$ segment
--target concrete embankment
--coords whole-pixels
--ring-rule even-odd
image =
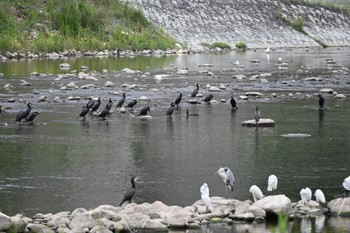
[[[195,47],[202,43],[225,42],[233,46],[238,42],[245,42],[247,46],[252,48],[275,47],[295,47],[318,46],[321,44],[329,46],[350,46],[350,15],[339,11],[328,10],[322,7],[308,6],[295,3],[285,4],[278,1],[262,0],[246,0],[224,1],[198,0],[189,1],[185,0],[170,1],[166,0],[128,0],[129,3],[143,11],[145,16],[156,25],[162,28],[170,35],[190,47]],[[297,30],[291,25],[297,22],[303,26],[304,33]]]

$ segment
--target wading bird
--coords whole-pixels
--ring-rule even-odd
[[[103,119],[104,121],[105,117],[109,114],[109,108],[108,110],[107,105],[102,112],[98,114],[98,117]]]
[[[213,209],[209,195],[209,188],[207,184],[205,182],[200,188],[201,198],[206,207],[206,212],[212,212]]]
[[[320,203],[326,203],[326,199],[324,193],[319,189],[317,189],[314,194],[315,197],[317,202]]]
[[[323,96],[320,94],[318,96],[319,100],[318,98],[319,108],[322,109],[323,109],[324,104],[325,100]]]
[[[175,108],[174,102],[173,104],[172,102],[166,113],[166,116],[169,118],[171,118]]]
[[[249,191],[252,195],[255,203],[258,200],[262,199],[264,196],[261,190],[258,186],[254,185],[252,185],[249,190]]]
[[[232,171],[227,167],[220,167],[218,171],[217,172],[219,175],[223,180],[223,181],[226,185],[232,192],[234,189],[235,179]]]
[[[272,191],[273,191],[277,189],[278,181],[277,177],[274,175],[270,175],[268,178],[268,182],[267,191],[271,192]]]
[[[115,109],[117,109],[121,108],[123,104],[125,101],[126,97],[126,93],[124,93],[123,92],[122,97],[118,102]]]
[[[177,107],[178,107],[182,99],[182,93],[180,93],[176,100],[174,101],[176,102],[174,102]]]
[[[186,118],[190,117],[188,116],[193,116],[197,117],[200,115],[196,113],[189,113],[189,110],[187,109],[185,109],[186,114]]]
[[[137,100],[135,99],[133,100],[126,105],[125,108],[131,108],[129,109],[133,110],[133,107],[137,104]]]
[[[75,118],[83,117],[85,120],[85,117],[89,111],[90,109],[89,104],[87,104],[87,105],[83,107],[81,113]]]
[[[96,112],[100,106],[101,102],[101,98],[99,96],[98,99],[93,105],[91,108],[91,112]]]
[[[31,113],[26,119],[26,121],[33,123],[33,121],[38,114],[41,114],[37,111],[35,111]]]
[[[113,102],[111,98],[109,98],[109,101],[105,107],[105,110],[106,108],[109,112],[112,107],[113,103]]]
[[[127,191],[124,195],[124,196],[120,204],[118,205],[121,206],[122,206],[125,201],[128,201],[130,204],[132,201],[132,199],[136,192],[136,184],[135,182],[140,178],[136,176],[135,176],[131,178],[131,183],[132,187],[128,190]]]
[[[231,108],[234,109],[238,109],[236,101],[233,96],[234,95],[231,95],[230,104],[231,104]]]
[[[208,95],[204,98],[204,102],[207,104],[210,104],[210,102],[213,97],[213,96],[214,95],[210,94]]]
[[[30,113],[32,108],[31,107],[30,103],[28,101],[26,110],[23,111],[22,109],[20,112],[19,111],[16,117],[16,123],[20,123],[22,120],[27,118]]]

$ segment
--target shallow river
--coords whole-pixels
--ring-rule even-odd
[[[0,72],[5,74],[0,80],[0,104],[9,108],[0,117],[0,211],[8,214],[23,213],[29,216],[39,212],[45,213],[72,210],[78,207],[94,208],[102,204],[118,205],[124,193],[130,185],[129,180],[134,174],[140,177],[134,202],[140,203],[160,200],[169,205],[190,205],[200,198],[199,188],[205,181],[209,186],[211,196],[225,196],[242,200],[251,199],[248,188],[255,183],[266,193],[267,177],[272,173],[279,177],[278,193],[286,194],[293,201],[298,201],[300,189],[307,186],[313,190],[322,189],[328,201],[339,196],[343,179],[350,175],[350,127],[348,123],[350,114],[350,101],[337,99],[325,94],[327,110],[319,111],[316,94],[321,87],[338,85],[334,80],[327,80],[320,84],[301,87],[290,85],[261,85],[254,82],[239,83],[231,77],[235,73],[273,72],[281,74],[276,65],[280,56],[288,65],[289,71],[282,73],[287,81],[299,78],[294,76],[298,70],[310,65],[310,70],[326,69],[325,60],[331,58],[346,67],[350,66],[349,49],[299,50],[280,50],[267,55],[263,51],[242,53],[193,55],[187,56],[145,57],[109,59],[85,58],[75,60],[27,61],[0,63]],[[66,97],[72,93],[59,90],[60,85],[48,78],[40,79],[30,78],[29,74],[34,71],[41,73],[63,73],[57,66],[63,62],[71,63],[73,69],[78,69],[82,64],[99,71],[105,68],[118,71],[126,67],[146,71],[161,73],[171,73],[166,68],[173,66],[186,67],[191,71],[203,69],[197,64],[212,63],[212,72],[222,78],[214,78],[203,75],[175,76],[162,82],[155,82],[152,73],[148,80],[114,76],[109,78],[117,84],[136,83],[141,88],[128,91],[128,99],[138,98],[142,93],[150,98],[152,120],[142,120],[115,112],[105,122],[89,116],[85,121],[76,118],[86,100],[57,103],[40,103],[32,101],[33,108],[41,112],[33,125],[14,125],[15,114],[26,107],[24,103],[6,103],[9,98],[37,100],[37,95],[32,94],[33,89],[38,89],[41,95]],[[190,105],[186,101],[197,80],[204,86],[208,83],[226,83],[227,90],[213,94],[217,102],[208,106],[204,104]],[[259,106],[262,117],[275,120],[276,128],[246,128],[241,126],[241,122],[253,118],[255,105]],[[238,101],[238,110],[232,112],[229,103],[221,103],[219,99],[229,99],[232,91],[236,98],[247,90],[255,90],[265,93],[263,98]],[[236,178],[235,191],[226,194],[221,178],[215,173],[221,165],[230,167]],[[121,96],[109,94],[110,89],[102,89],[71,92],[84,98],[93,94],[102,96],[104,105],[110,96],[116,103]],[[173,120],[165,119],[165,112],[170,102],[177,97],[179,91],[185,93],[181,108],[175,110]],[[320,232],[314,220],[297,220],[293,226],[293,231]],[[325,226],[330,232],[350,226],[349,219],[325,218]],[[302,138],[288,138],[280,136],[289,133],[304,133],[312,136]],[[242,70],[222,71],[233,67],[236,60],[245,66]],[[349,95],[349,84],[339,84],[339,92]],[[200,116],[186,118],[184,112],[185,107]],[[34,84],[29,87],[22,87],[18,85],[21,78]],[[217,228],[215,232],[226,231],[240,232],[239,225],[233,229]],[[1,87],[10,82],[14,87],[10,92]],[[121,93],[124,89],[116,85],[113,90]],[[271,97],[271,92],[277,92],[278,98]],[[153,92],[150,88],[159,88],[161,92]],[[148,104],[139,102],[137,109]],[[259,63],[251,63],[251,59],[259,59]],[[209,91],[201,89],[201,93],[205,96]],[[271,76],[270,82],[281,77]]]

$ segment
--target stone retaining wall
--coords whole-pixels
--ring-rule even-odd
[[[292,4],[286,5],[277,1],[265,0],[155,0],[127,0],[130,4],[142,10],[147,18],[155,24],[165,30],[165,32],[174,37],[179,41],[191,47],[195,47],[201,43],[227,42],[232,46],[237,42],[245,42],[248,47],[260,48],[267,47],[291,47],[320,46],[318,42],[330,46],[350,46],[350,16],[341,12],[331,11],[321,7],[304,6],[297,4]],[[286,17],[290,22],[302,17],[304,21],[304,29],[307,33],[307,36],[297,31],[290,25],[276,15]]]

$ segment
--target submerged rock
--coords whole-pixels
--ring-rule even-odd
[[[261,119],[256,123],[256,121],[254,120],[250,120],[244,121],[240,124],[243,126],[250,127],[274,127],[275,125],[275,121],[271,119],[263,119],[265,118]]]

